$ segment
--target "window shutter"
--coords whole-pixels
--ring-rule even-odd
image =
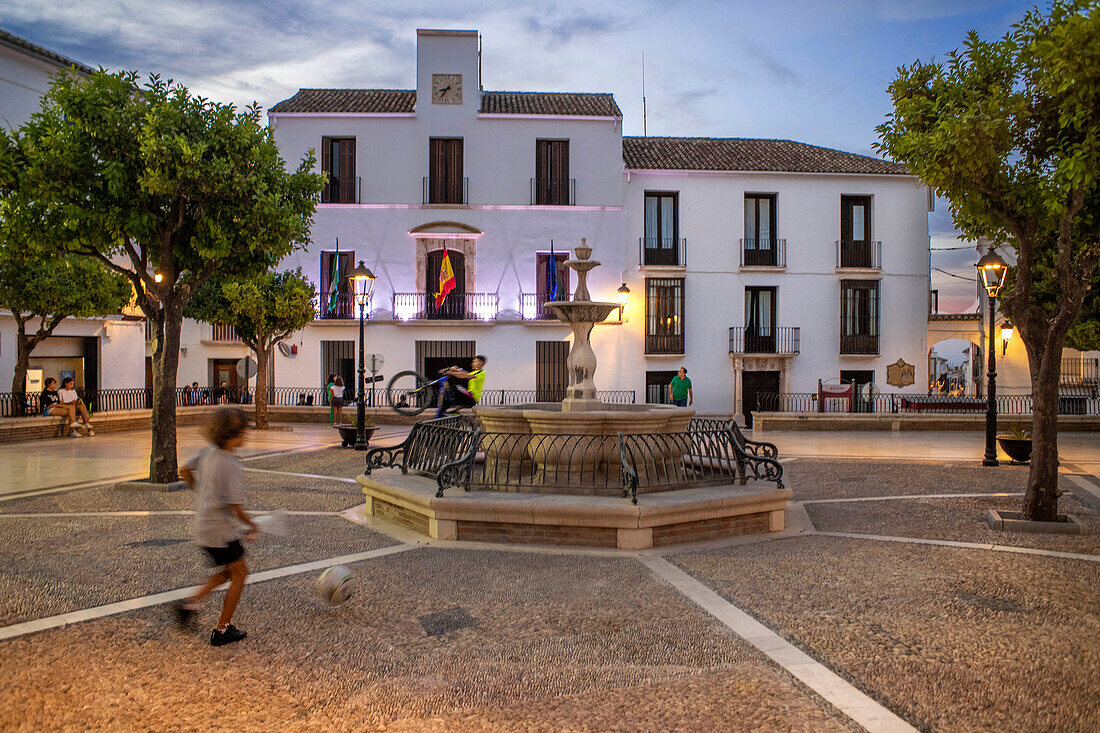
[[[340,181],[341,203],[357,203],[357,195],[355,160],[356,154],[355,138],[346,138],[341,140],[339,168],[341,180]]]
[[[330,186],[332,166],[331,145],[331,141],[324,137],[321,144],[322,156],[322,171],[325,177],[323,190],[321,199],[322,203],[331,203],[331,186]]]

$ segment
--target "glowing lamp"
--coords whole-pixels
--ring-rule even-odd
[[[1013,325],[1007,320],[1001,324],[1002,355],[1006,355],[1008,345],[1013,335]]]
[[[991,249],[976,263],[981,283],[990,298],[996,298],[1004,284],[1007,275],[1008,265],[996,252]]]
[[[373,273],[366,267],[361,259],[358,265],[349,275],[355,299],[357,303],[361,308],[367,304],[371,297],[376,278]]]
[[[625,308],[628,305],[630,290],[624,281],[617,291],[618,295],[618,301],[620,313],[620,321],[622,319]]]

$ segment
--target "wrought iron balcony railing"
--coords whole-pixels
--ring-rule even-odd
[[[836,267],[843,269],[881,269],[881,241],[860,240],[852,241],[841,240],[836,242]]]
[[[842,334],[840,338],[840,348],[839,353],[843,355],[875,355],[879,354],[879,339],[878,335],[855,334]]]
[[[553,320],[557,317],[548,309],[544,308],[545,303],[550,302],[551,299],[547,293],[521,293],[520,300],[520,312],[523,320]]]
[[[736,326],[729,329],[729,354],[798,354],[800,350],[800,327],[751,328],[742,326]]]
[[[323,293],[318,296],[316,308],[318,318],[323,320],[336,319],[358,319],[358,310],[352,293],[343,293],[329,294]]]
[[[647,334],[645,338],[645,354],[684,354],[684,334]]]
[[[786,267],[786,239],[741,239],[741,252],[740,266],[745,267]]]
[[[575,205],[575,179],[539,178],[530,178],[530,205]]]
[[[399,320],[478,320],[489,321],[496,320],[499,310],[499,296],[495,293],[450,293],[441,305],[436,306],[435,295],[421,292],[393,294],[393,309],[394,317]]]
[[[353,179],[347,179],[343,180],[331,177],[321,193],[320,204],[362,204],[361,177],[357,176]]]
[[[455,179],[436,179],[429,177],[423,177],[423,196],[422,200],[423,204],[452,204],[465,205],[469,203],[468,188],[468,178],[464,176],[461,180]]]
[[[686,267],[686,238],[641,237],[640,242],[640,263],[644,266],[667,266]]]

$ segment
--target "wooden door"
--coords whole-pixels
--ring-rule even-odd
[[[425,317],[431,319],[460,320],[465,319],[465,291],[464,254],[455,250],[447,250],[455,280],[455,289],[448,294],[441,306],[436,307],[436,296],[439,292],[440,274],[444,253],[442,249],[428,252],[426,257],[427,269],[426,276]]]
[[[463,160],[463,140],[459,138],[431,138],[430,142],[429,203],[440,203],[461,204],[466,203],[464,199]]]
[[[742,373],[742,412],[745,417],[746,427],[751,428],[753,424],[752,413],[758,409],[758,395],[765,393],[778,394],[780,385],[780,371],[747,371]]]

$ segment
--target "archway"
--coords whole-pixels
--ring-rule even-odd
[[[980,345],[968,339],[960,338],[947,338],[931,344],[928,354],[928,394],[933,395],[978,397],[982,395],[982,362],[984,352]]]

